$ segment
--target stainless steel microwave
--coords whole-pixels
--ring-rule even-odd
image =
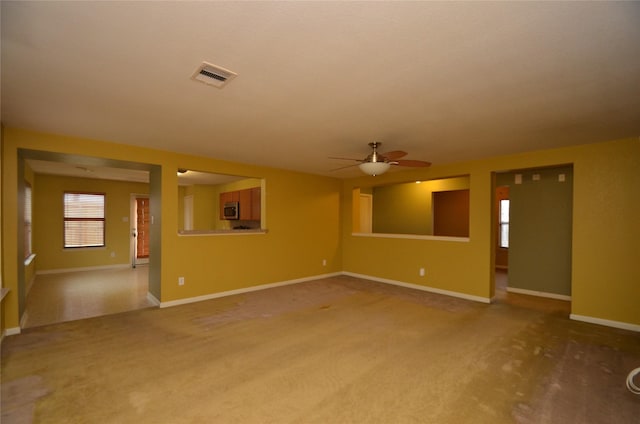
[[[223,209],[223,213],[224,219],[231,220],[238,220],[239,218],[239,202],[226,202],[224,205]]]

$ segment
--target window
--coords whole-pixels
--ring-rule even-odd
[[[510,202],[507,198],[500,201],[499,208],[499,247],[504,248],[509,248],[509,206]]]
[[[105,195],[100,193],[88,193],[64,192],[64,248],[85,247],[98,247],[105,246]]]
[[[24,200],[24,259],[28,258],[32,253],[32,189],[29,183],[25,183]]]

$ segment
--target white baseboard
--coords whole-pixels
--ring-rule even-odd
[[[164,302],[160,302],[160,308],[170,307],[214,299],[239,294],[262,290],[305,282],[325,278],[342,275],[338,272],[334,273],[324,274],[280,282],[266,284],[239,289],[215,293],[199,296],[168,301]]]
[[[131,264],[116,264],[114,265],[97,266],[89,267],[67,268],[62,269],[40,270],[36,271],[36,275],[52,274],[73,272],[92,271],[99,270],[120,269],[131,268]]]
[[[600,325],[632,331],[636,332],[640,332],[640,325],[598,318],[580,315],[574,314],[570,314],[570,319]]]
[[[4,336],[8,336],[17,335],[21,333],[21,328],[19,327],[12,327],[10,328],[6,328],[4,331]]]
[[[404,282],[361,274],[346,272],[342,272],[342,275],[365,279],[412,289],[450,296],[483,303],[490,303],[492,299],[453,291],[446,290]]]
[[[560,300],[571,301],[571,296],[564,295],[546,292],[536,291],[511,287],[507,287],[507,292],[509,292],[528,295],[548,298]]]
[[[155,297],[151,292],[147,292],[147,299],[151,302],[156,306],[160,306],[161,304],[160,300]]]
[[[28,312],[25,310],[21,318],[19,324],[21,329],[26,327],[26,323],[28,318]]]

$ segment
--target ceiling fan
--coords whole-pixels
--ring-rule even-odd
[[[383,153],[379,153],[378,150],[382,143],[380,142],[372,142],[368,144],[372,149],[372,151],[365,159],[358,159],[335,157],[330,157],[330,159],[347,160],[360,162],[359,167],[366,174],[374,176],[379,175],[387,171],[392,165],[396,166],[415,167],[427,167],[432,164],[429,162],[418,160],[404,160],[400,159],[409,153],[400,150]],[[347,168],[355,165],[356,164],[334,169],[337,170]]]

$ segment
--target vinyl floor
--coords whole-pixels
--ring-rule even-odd
[[[148,287],[148,266],[140,265],[135,268],[125,268],[58,273],[36,275],[35,280],[28,294],[22,328],[29,328],[62,322],[113,314],[146,308],[155,306],[147,297]]]

